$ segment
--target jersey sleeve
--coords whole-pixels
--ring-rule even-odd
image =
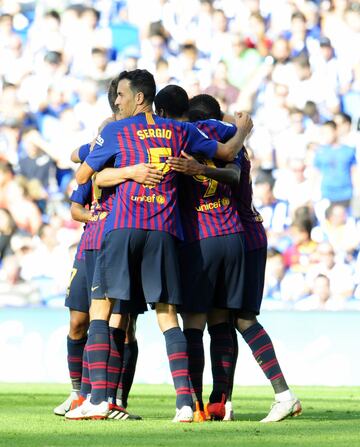
[[[105,127],[101,133],[97,136],[96,143],[92,152],[91,151],[84,161],[95,171],[98,171],[102,170],[109,160],[115,156],[119,151],[119,146],[118,142],[116,138],[116,123],[110,123]]]
[[[211,119],[204,122],[207,126],[209,130],[208,136],[211,138],[224,143],[234,136],[238,128],[233,124],[213,119]]]
[[[217,141],[209,139],[206,134],[193,125],[189,123],[183,123],[185,132],[184,133],[183,147],[181,148],[186,152],[192,154],[200,154],[204,155],[209,158],[214,158],[215,154],[217,150]]]
[[[80,147],[78,153],[80,161],[83,162],[89,154],[90,152],[90,143],[88,143],[81,146]]]
[[[90,204],[92,200],[92,182],[90,179],[87,183],[80,185],[78,185],[76,189],[74,189],[70,197],[70,201],[73,202],[78,203],[83,206],[87,205],[85,204]]]

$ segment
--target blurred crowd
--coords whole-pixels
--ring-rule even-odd
[[[69,197],[74,185],[74,167],[70,161],[70,151],[95,137],[100,122],[110,114],[106,93],[110,80],[123,69],[146,68],[154,74],[159,89],[170,83],[180,84],[191,97],[204,91],[218,98],[224,112],[250,111],[254,122],[254,130],[247,143],[253,162],[254,202],[263,216],[269,239],[268,259],[263,309],[330,310],[360,309],[360,179],[358,162],[360,154],[360,2],[348,0],[135,0],[122,1],[98,0],[80,2],[47,0],[0,1],[0,305],[62,305],[76,246],[83,228],[70,218]]]

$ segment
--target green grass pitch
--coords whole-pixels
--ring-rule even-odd
[[[210,422],[199,424],[172,424],[171,420],[174,414],[174,393],[170,385],[135,385],[132,391],[129,410],[144,417],[143,421],[67,421],[52,414],[52,409],[68,396],[69,385],[0,384],[0,447],[114,447],[118,446],[127,447],[135,446],[220,447],[226,446],[251,447],[309,446],[314,447],[360,447],[360,387],[295,387],[295,391],[301,399],[303,406],[303,416],[272,424],[259,424],[259,420],[266,415],[272,400],[272,393],[270,387],[236,387],[233,400],[237,419],[235,422]],[[205,395],[210,391],[206,388]]]

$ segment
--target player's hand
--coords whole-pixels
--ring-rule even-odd
[[[154,166],[148,163],[141,163],[136,165],[132,166],[131,179],[138,183],[142,184],[149,187],[153,187],[160,183],[163,179],[163,173]]]
[[[235,122],[236,126],[242,130],[245,134],[245,135],[249,135],[253,127],[253,122],[249,114],[245,112],[235,112],[234,117],[235,115]]]
[[[183,151],[181,151],[181,157],[168,157],[166,162],[170,167],[173,170],[189,176],[199,175],[203,174],[204,165],[198,162],[195,158]]]

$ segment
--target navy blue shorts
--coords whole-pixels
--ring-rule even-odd
[[[106,235],[97,259],[92,289],[92,299],[100,299],[106,297],[140,304],[145,302],[152,303],[162,302],[176,305],[181,303],[179,269],[176,249],[175,238],[168,233],[161,231],[154,231],[138,229],[118,229],[110,232]]]
[[[102,292],[101,283],[101,268],[96,268],[97,260],[100,250],[85,250],[85,256],[88,280],[89,282],[89,292],[91,297],[92,293],[97,296],[102,298],[106,295]],[[138,296],[134,302],[118,300],[115,301],[112,312],[114,314],[130,314],[134,315],[143,314],[147,309],[147,307],[143,295],[142,291],[140,291]],[[94,283],[100,285],[99,287],[91,285]]]
[[[75,258],[72,270],[69,284],[65,301],[65,306],[71,309],[82,312],[89,313],[89,297],[87,285],[85,264],[85,260],[79,260]]]
[[[243,295],[241,311],[253,312],[257,315],[259,314],[263,296],[265,270],[267,255],[267,246],[262,248],[245,252],[245,274]]]
[[[214,308],[241,309],[242,299],[244,267],[244,259],[243,238],[240,233],[221,236],[211,237],[180,247],[179,252],[183,298],[183,304],[179,310],[185,313],[206,313]]]

